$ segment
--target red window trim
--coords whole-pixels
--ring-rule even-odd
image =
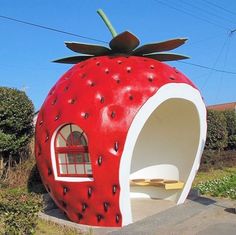
[[[56,147],[56,153],[88,153],[88,148],[89,147],[85,146],[80,145],[82,146],[77,146],[61,147]]]
[[[67,159],[65,156],[66,162],[64,163],[59,163],[59,155],[57,155],[62,153],[66,154],[69,153],[73,154],[74,153],[78,153],[82,154],[85,153],[89,154],[88,147],[89,146],[80,145],[72,146],[60,147],[56,146],[58,136],[60,135],[65,141],[66,142],[67,142],[66,138],[61,134],[61,130],[67,126],[68,125],[70,125],[70,133],[72,133],[72,130],[71,125],[74,125],[72,124],[68,124],[59,129],[54,142],[55,155],[56,161],[57,173],[59,177],[91,177],[94,175],[85,173],[81,174],[82,173],[78,174],[77,171],[76,166],[80,165],[83,166],[84,172],[86,172],[86,166],[87,164],[91,166],[91,161],[87,162],[86,162],[84,158],[84,161],[80,163],[77,163],[76,161],[73,163],[69,163],[68,164]],[[76,173],[71,174],[71,173],[63,173],[63,175],[60,171],[60,166],[63,166],[61,165],[65,165],[67,169],[67,172],[68,172],[68,167],[69,165],[73,165],[75,167],[75,171]],[[87,142],[85,136],[83,136],[85,139],[87,144]],[[82,134],[84,133],[82,132],[81,132]]]

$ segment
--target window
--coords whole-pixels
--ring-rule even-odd
[[[56,161],[58,176],[71,177],[71,176],[86,177],[92,177],[92,171],[90,159],[88,151],[87,139],[84,133],[81,128],[73,124],[69,124],[62,127],[58,132],[56,136],[55,143],[55,149]]]

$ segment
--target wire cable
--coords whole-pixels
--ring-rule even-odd
[[[204,13],[208,15],[209,16],[217,17],[215,18],[218,20],[223,20],[229,22],[233,24],[236,24],[236,22],[233,21],[225,17],[223,17],[225,16],[221,14],[221,15],[215,13],[215,11],[213,12],[209,11],[209,8],[203,7],[205,6],[201,7],[198,5],[200,4],[196,5],[195,4],[188,2],[190,1],[181,0],[181,2],[188,6],[189,6],[196,9],[200,10],[201,13]]]
[[[197,64],[189,62],[181,61],[177,61],[175,62],[191,65],[197,67],[199,67],[205,69],[211,70],[217,72],[229,74],[236,75],[236,72],[232,71],[223,70],[209,67],[204,65]]]
[[[236,12],[231,11],[220,6],[207,0],[204,0],[206,3],[220,9],[233,15],[236,16]]]
[[[37,24],[26,21],[21,20],[14,18],[2,15],[0,15],[0,19],[1,18],[9,20],[20,23],[43,29],[52,31],[65,34],[74,36],[82,38],[87,39],[94,41],[105,43],[109,43],[108,42],[101,40],[89,37],[88,37],[82,35],[76,34],[69,32],[53,28],[50,27]],[[205,69],[212,70],[218,72],[226,73],[236,75],[236,72],[229,71],[225,70],[216,69],[214,68],[210,68],[210,67],[198,64],[196,64],[188,62],[178,61],[178,62],[191,65],[193,66],[200,67]],[[161,3],[162,3],[162,2],[158,0],[154,0],[157,1]],[[189,14],[192,16],[194,16],[195,15]],[[164,3],[162,4],[166,5],[168,4],[164,4]],[[177,8],[173,8],[176,9],[177,11]]]
[[[107,44],[108,42],[85,36],[84,36],[77,34],[61,30],[53,28],[50,27],[37,24],[26,21],[21,20],[14,18],[2,15],[0,15],[0,18],[16,22],[28,25],[35,27],[36,27],[48,30],[60,33],[70,35],[77,37],[79,37],[85,39],[91,40],[93,41],[105,43]]]
[[[209,20],[202,17],[200,17],[182,9],[176,7],[171,4],[169,4],[165,2],[163,2],[159,0],[153,0],[156,2],[162,3],[161,4],[173,9],[177,11],[179,11],[191,16],[195,18],[203,21],[213,25],[219,27],[228,31],[231,31],[231,29],[221,25],[213,22]]]

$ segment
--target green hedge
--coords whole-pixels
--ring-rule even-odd
[[[27,144],[28,144],[33,134],[33,123],[34,107],[32,101],[26,96],[25,92],[15,89],[4,87],[0,87],[0,159],[2,156],[5,160],[11,156],[15,157],[16,160],[19,159],[19,154],[26,149]]]
[[[15,235],[21,234],[24,235],[34,234],[37,223],[38,214],[42,207],[42,201],[41,196],[31,193],[22,192],[21,190],[8,190],[0,192],[0,223],[2,223],[2,233],[8,235],[8,234]]]
[[[225,150],[235,150],[236,148],[236,115],[235,111],[231,110],[223,111],[208,110],[207,115],[207,135],[205,149],[208,150],[217,150],[219,151],[224,149]]]
[[[225,111],[223,112],[226,119],[226,127],[227,131],[228,139],[227,149],[229,150],[236,149],[236,112],[234,111]]]
[[[227,125],[226,118],[223,112],[211,110],[208,110],[207,117],[207,126],[208,124],[207,131],[207,135],[205,148],[208,150],[223,150],[228,144],[228,140]]]

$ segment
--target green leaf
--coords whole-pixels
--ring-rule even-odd
[[[140,43],[138,38],[134,35],[131,33],[127,31],[123,32],[124,33],[119,34],[110,41],[109,45],[113,52],[118,53],[129,53],[133,51],[139,44]]]
[[[73,51],[79,53],[91,55],[98,56],[103,55],[107,55],[111,53],[111,50],[108,48],[103,46],[90,44],[86,44],[77,42],[65,42],[66,46]]]
[[[70,56],[72,57],[68,57],[55,60],[53,62],[59,63],[74,64],[78,63],[87,59],[89,59],[95,56]]]
[[[190,58],[184,55],[175,54],[169,53],[157,53],[155,54],[150,54],[144,55],[142,56],[150,58],[160,61],[173,61],[186,59]]]
[[[180,38],[176,39],[173,39],[161,42],[153,43],[144,45],[136,49],[133,53],[135,55],[139,55],[150,54],[150,53],[166,51],[172,50],[184,44],[187,40],[186,38]]]

